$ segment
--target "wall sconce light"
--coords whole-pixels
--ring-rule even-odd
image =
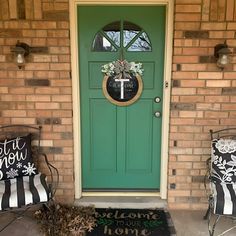
[[[214,55],[217,60],[216,65],[217,63],[217,66],[223,70],[226,65],[230,63],[230,54],[232,53],[228,47],[228,46],[225,41],[224,44],[217,44],[214,49]]]
[[[25,43],[22,43],[19,41],[18,40],[14,48],[11,49],[12,52],[14,52],[14,56],[15,62],[18,66],[19,69],[22,69],[24,67],[25,63],[25,57],[29,55],[30,51],[30,47],[29,45]]]

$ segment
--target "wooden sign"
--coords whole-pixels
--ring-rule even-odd
[[[130,74],[130,78],[117,78],[114,76],[105,76],[103,82],[103,92],[106,98],[112,103],[119,106],[127,106],[132,104],[136,101],[137,101],[141,94],[142,93],[143,85],[141,77],[139,75],[133,76],[135,75]]]

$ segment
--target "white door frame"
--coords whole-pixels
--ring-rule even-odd
[[[172,60],[172,42],[173,36],[174,0],[102,0],[70,0],[70,34],[71,58],[72,80],[73,109],[73,122],[74,144],[74,168],[75,190],[75,199],[78,199],[82,197],[82,182],[81,147],[80,104],[79,75],[79,61],[78,50],[79,52],[78,43],[77,6],[84,5],[150,5],[166,5],[166,26],[165,49],[164,72],[163,105],[162,137],[161,150],[161,177],[160,192],[155,194],[147,193],[118,193],[122,196],[141,196],[139,195],[149,196],[154,195],[159,196],[163,199],[167,198],[168,153],[169,127],[170,99],[171,72]],[[112,193],[108,193],[105,195],[112,195]],[[99,192],[95,194],[99,197]],[[118,195],[116,191],[115,195]]]

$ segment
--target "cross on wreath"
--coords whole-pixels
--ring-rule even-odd
[[[137,100],[141,93],[142,88],[142,84],[141,75],[143,74],[142,63],[129,62],[125,60],[119,60],[108,63],[102,66],[102,70],[101,70],[105,75],[103,83],[103,90],[104,94],[108,99],[108,100],[117,105],[128,105],[132,103]],[[117,83],[120,85],[114,87],[114,93],[116,93],[116,97],[112,96],[112,94],[108,91],[107,87],[109,87],[109,85],[107,85],[108,82],[114,81],[114,84]],[[131,96],[129,96],[127,94],[130,90],[124,89],[126,88],[125,83],[137,84],[138,86],[135,91],[131,91]],[[117,88],[121,89],[120,90],[119,95],[119,99],[117,96]],[[127,101],[127,96],[129,97],[130,100],[134,99],[134,101],[133,101]],[[138,92],[138,95],[134,94],[134,93]],[[127,87],[131,88],[130,87],[129,84]],[[125,97],[125,91],[127,95]],[[117,101],[117,97],[118,99],[120,101]]]

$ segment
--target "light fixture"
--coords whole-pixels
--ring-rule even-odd
[[[24,67],[25,63],[25,57],[29,55],[30,51],[30,47],[29,45],[25,43],[22,43],[19,41],[18,40],[14,48],[11,49],[12,52],[14,52],[14,56],[15,62],[18,66],[19,69],[22,69]]]
[[[224,44],[217,44],[214,49],[214,55],[217,60],[217,66],[223,70],[226,65],[230,63],[230,56],[228,56],[232,53],[228,47],[228,46],[225,41]]]

